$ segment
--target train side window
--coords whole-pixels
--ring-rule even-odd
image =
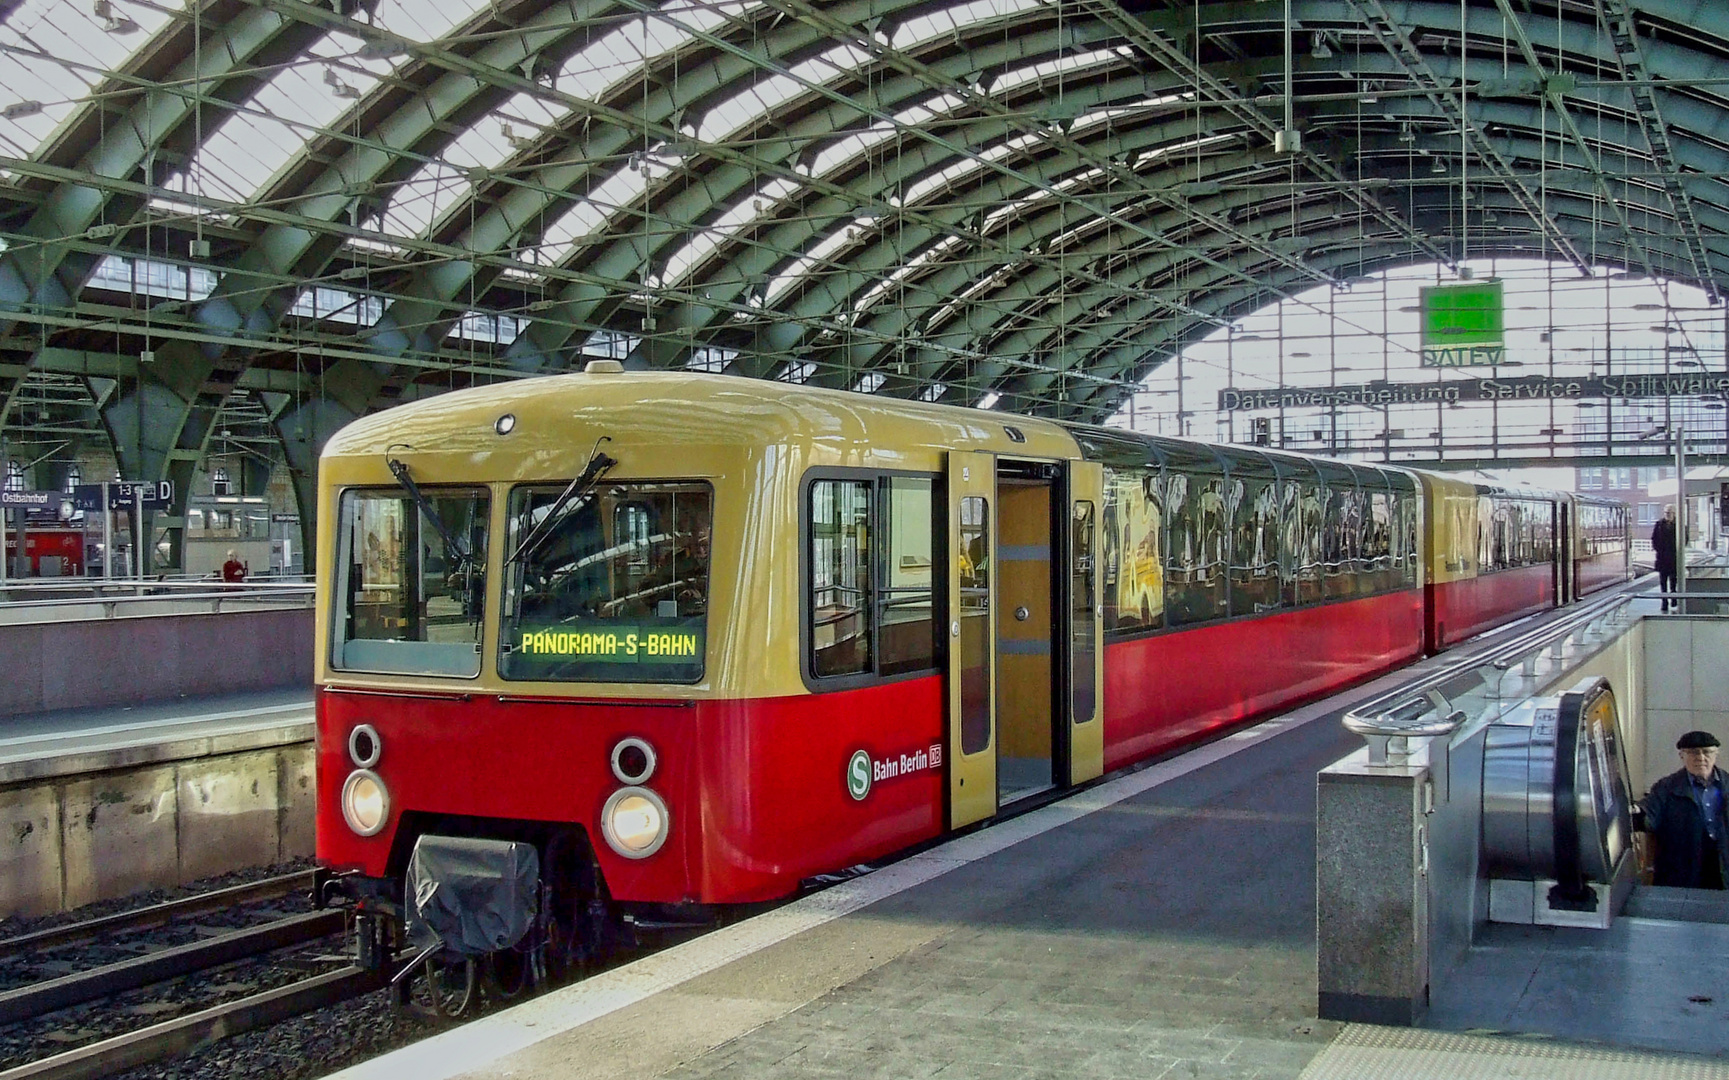
[[[1418,580],[1420,545],[1418,537],[1419,529],[1420,500],[1414,486],[1404,477],[1394,476],[1393,481],[1395,488],[1395,506],[1394,560],[1397,573],[1396,585],[1408,588],[1416,585]]]
[[[1293,562],[1296,587],[1296,605],[1313,604],[1323,598],[1322,583],[1324,560],[1324,532],[1331,492],[1327,486],[1315,481],[1306,481],[1292,486],[1300,488],[1297,504],[1298,510],[1297,546]]]
[[[1073,504],[1071,522],[1071,669],[1072,674],[1071,699],[1073,721],[1078,724],[1089,723],[1096,715],[1097,691],[1095,680],[1095,661],[1097,646],[1093,611],[1095,603],[1094,567],[1095,545],[1094,504],[1090,501],[1077,501]]]
[[[1171,625],[1182,625],[1208,621],[1225,615],[1225,543],[1227,535],[1224,477],[1219,475],[1176,473],[1167,479],[1166,491],[1170,516],[1166,572]]]
[[[1329,498],[1323,527],[1322,564],[1324,579],[1323,593],[1326,599],[1337,599],[1354,595],[1358,590],[1357,576],[1361,525],[1361,508],[1359,504],[1359,494],[1353,481],[1337,478],[1328,486]]]
[[[1281,602],[1279,546],[1280,511],[1277,482],[1271,478],[1251,476],[1230,483],[1231,529],[1231,615],[1253,614],[1279,607]]]
[[[869,523],[871,510],[872,484],[864,481],[817,480],[810,488],[810,562],[809,635],[812,673],[819,677],[865,673],[871,669]]]
[[[990,691],[991,615],[989,603],[990,579],[990,515],[988,501],[980,496],[964,496],[960,501],[958,538],[961,550],[956,561],[960,610],[958,614],[959,633],[954,645],[959,655],[961,753],[977,754],[989,748],[991,740],[992,714]]]
[[[1162,553],[1163,495],[1158,467],[1106,470],[1102,536],[1104,625],[1107,631],[1134,631],[1158,628],[1164,624],[1164,582]]]
[[[1392,554],[1394,512],[1391,493],[1376,491],[1369,493],[1368,512],[1363,535],[1363,560],[1373,582],[1373,591],[1380,592],[1392,588],[1395,578]]]
[[[933,611],[933,552],[932,479],[920,477],[887,477],[887,496],[881,504],[885,519],[882,528],[886,543],[876,591],[879,674],[890,675],[931,668],[935,662],[935,627]]]

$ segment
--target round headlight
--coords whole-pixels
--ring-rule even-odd
[[[655,853],[664,844],[670,829],[670,815],[664,801],[651,790],[639,787],[627,787],[614,792],[604,805],[601,817],[603,835],[611,848],[624,857],[635,859],[645,858]]]
[[[640,785],[647,782],[657,767],[657,756],[651,745],[644,740],[634,736],[623,739],[613,747],[610,760],[613,773],[621,783],[629,785]]]
[[[344,817],[349,827],[360,836],[367,837],[377,834],[388,820],[389,796],[385,784],[377,774],[365,769],[359,769],[349,775],[342,790],[341,805]]]
[[[382,743],[378,733],[371,724],[361,723],[351,730],[348,741],[348,748],[353,764],[360,769],[370,769],[376,766],[381,756]]]

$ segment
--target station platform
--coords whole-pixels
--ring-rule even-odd
[[[1376,1078],[1729,1078],[1729,1063],[1706,1056],[1621,1047],[1586,1029],[1566,1040],[1326,1022],[1316,1018],[1316,775],[1361,743],[1336,722],[1344,709],[1422,673],[1419,665],[919,853],[800,900],[335,1074],[343,1080],[468,1077],[555,1080],[838,1077],[959,1078]],[[1642,965],[1614,970],[1557,963],[1555,1008],[1604,996],[1648,1001],[1644,1022],[1688,1008],[1689,983]],[[1715,970],[1718,942],[1711,940],[1698,963]],[[1529,976],[1501,990],[1522,997]]]
[[[313,738],[314,706],[310,688],[254,691],[124,706],[66,709],[0,719],[0,785],[32,780],[307,742]]]

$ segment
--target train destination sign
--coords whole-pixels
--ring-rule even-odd
[[[1449,404],[1461,402],[1515,402],[1655,398],[1702,395],[1729,396],[1729,373],[1699,373],[1691,374],[1610,375],[1569,378],[1538,375],[1512,378],[1459,379],[1421,383],[1392,383],[1383,381],[1327,387],[1293,387],[1258,389],[1225,388],[1218,393],[1218,411],[1237,412],[1340,406],[1378,407],[1392,405]]]
[[[657,663],[689,663],[703,657],[704,633],[699,629],[670,627],[665,629],[627,624],[597,626],[591,623],[585,626],[565,625],[517,628],[512,648],[519,656],[532,661],[582,661],[626,664]]]

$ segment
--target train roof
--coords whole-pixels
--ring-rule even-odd
[[[507,412],[515,418],[507,449],[522,454],[586,454],[590,446],[574,446],[567,436],[573,426],[588,431],[604,430],[609,424],[622,424],[634,439],[665,445],[708,446],[804,439],[859,443],[879,438],[935,448],[1001,449],[1037,457],[1073,456],[1076,444],[1063,426],[1044,419],[734,376],[681,372],[576,372],[455,391],[361,418],[340,430],[324,447],[324,458],[380,455],[399,447],[446,454],[494,453],[506,449],[494,425]],[[1025,442],[1017,441],[1004,430],[1011,427]]]

